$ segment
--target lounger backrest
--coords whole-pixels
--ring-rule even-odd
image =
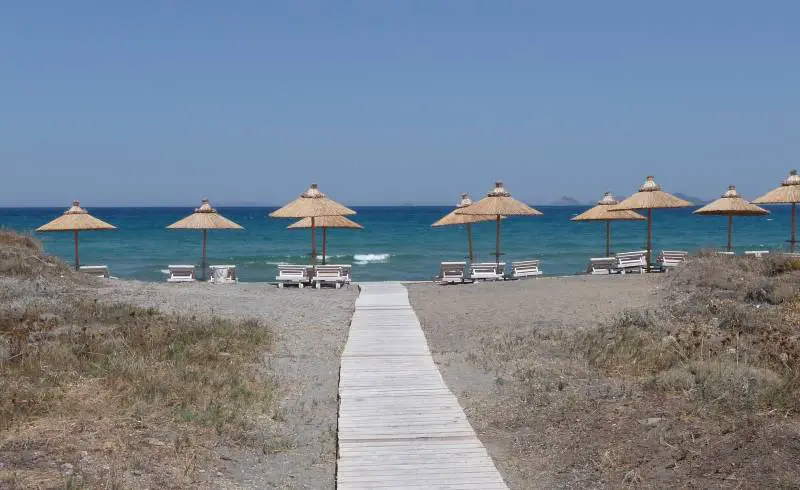
[[[441,277],[452,276],[464,276],[465,270],[466,262],[441,262]]]
[[[107,266],[80,266],[79,271],[93,276],[99,277],[103,277],[108,278],[110,274]]]
[[[308,278],[308,267],[301,265],[278,265],[278,275],[281,277],[287,277]]]
[[[335,265],[321,265],[315,267],[314,272],[314,276],[317,278],[327,278],[335,279],[340,278],[345,276],[342,271],[342,267]]]
[[[470,266],[472,273],[497,274],[501,274],[504,268],[505,263],[500,263],[499,265],[495,263],[474,263]]]
[[[616,256],[619,268],[635,267],[646,266],[646,251],[638,251],[636,252],[630,252],[618,253]]]
[[[512,267],[515,273],[528,272],[534,272],[539,271],[540,260],[529,260],[525,261],[512,262]]]
[[[169,275],[176,277],[193,277],[195,273],[195,267],[190,265],[168,265]]]

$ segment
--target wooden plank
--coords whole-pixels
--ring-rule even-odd
[[[476,436],[456,398],[447,387],[433,360],[421,326],[408,301],[407,290],[399,283],[362,283],[341,363],[339,391],[340,401],[338,438],[337,487],[342,489],[373,488],[460,488],[503,489],[507,488],[486,450]]]

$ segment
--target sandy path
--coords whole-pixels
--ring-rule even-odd
[[[245,283],[233,286],[216,286],[205,284],[173,284],[114,281],[96,291],[99,296],[113,302],[126,302],[183,314],[213,314],[227,317],[256,318],[272,328],[276,335],[275,351],[265,354],[265,368],[276,376],[280,387],[279,417],[264,421],[264,432],[274,442],[264,451],[245,451],[220,447],[221,458],[218,467],[205,469],[212,472],[221,471],[227,481],[219,487],[242,488],[334,488],[338,374],[340,359],[358,290],[353,286],[338,290],[281,289],[265,284]]]
[[[659,277],[630,275],[606,277],[580,276],[458,286],[409,285],[411,302],[421,322],[435,359],[445,380],[464,408],[471,423],[494,459],[504,477],[512,488],[583,487],[592,478],[583,473],[580,451],[570,446],[576,440],[569,432],[570,421],[563,420],[563,413],[570,411],[587,390],[596,389],[582,374],[583,366],[564,346],[564,338],[577,330],[595,325],[625,308],[640,306],[652,300]]]

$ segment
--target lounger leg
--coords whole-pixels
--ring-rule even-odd
[[[315,285],[316,290],[317,289],[321,289],[321,282],[317,282]]]
[[[299,289],[303,289],[304,288],[304,284],[302,283],[298,283],[298,285]]]
[[[284,288],[284,284],[283,282],[279,282],[278,284],[278,288],[282,288],[280,289]]]
[[[339,289],[341,287],[341,283],[337,282],[335,284],[335,289]]]

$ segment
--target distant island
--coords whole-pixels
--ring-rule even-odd
[[[576,199],[568,196],[562,196],[562,197],[549,203],[549,205],[554,206],[579,206],[584,204]]]
[[[679,192],[672,193],[673,195],[681,199],[688,201],[694,205],[703,205],[708,203],[708,201]]]

